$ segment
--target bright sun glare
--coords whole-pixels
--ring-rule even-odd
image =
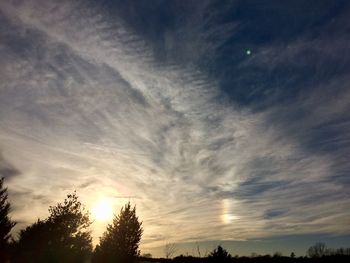
[[[98,200],[100,201],[96,202],[92,210],[92,214],[94,218],[98,221],[108,221],[112,219],[113,215],[113,211],[112,204],[109,200],[104,199],[102,200]]]

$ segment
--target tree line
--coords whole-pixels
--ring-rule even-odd
[[[39,219],[34,223],[19,231],[18,239],[11,238],[10,232],[16,223],[9,217],[10,205],[8,198],[7,188],[3,188],[3,177],[0,181],[0,262],[27,263],[75,263],[82,262],[121,263],[132,263],[140,256],[139,245],[143,231],[142,224],[136,215],[136,207],[128,203],[121,209],[119,215],[115,215],[112,223],[107,225],[106,231],[103,234],[98,245],[93,249],[91,233],[90,227],[92,223],[89,217],[89,213],[79,200],[76,192],[67,195],[63,202],[49,207],[49,216],[44,219]]]
[[[253,255],[249,257],[234,257],[220,245],[202,258],[200,252],[198,257],[181,255],[173,257],[177,250],[176,243],[165,244],[165,258],[153,259],[150,254],[140,255],[139,246],[143,230],[142,224],[136,215],[136,206],[132,207],[130,203],[125,204],[121,209],[118,215],[114,216],[112,223],[108,224],[97,246],[93,249],[90,227],[92,223],[89,217],[89,213],[79,199],[76,192],[67,195],[63,202],[49,207],[49,216],[44,219],[39,219],[34,223],[19,231],[17,239],[12,238],[10,232],[16,224],[9,216],[11,207],[8,198],[7,188],[3,186],[3,177],[0,181],[0,262],[27,263],[81,263],[85,262],[100,263],[132,263],[136,262],[145,263],[149,262],[200,263],[226,263],[281,262],[290,263],[297,262],[301,263],[326,262],[349,262],[350,256],[350,248],[330,249],[323,243],[317,243],[309,248],[306,252],[307,256],[296,257],[293,251],[287,258],[277,251],[274,255]]]

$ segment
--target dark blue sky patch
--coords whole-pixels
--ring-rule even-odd
[[[6,180],[11,179],[11,177],[16,176],[20,174],[20,171],[5,159],[0,150],[0,178],[6,178]]]
[[[287,182],[276,181],[274,182],[263,182],[258,178],[260,177],[253,177],[253,178],[244,182],[240,184],[236,191],[234,193],[234,197],[239,199],[258,198],[265,192],[273,190],[279,188],[287,187]]]
[[[280,210],[272,209],[274,210],[269,210],[265,212],[264,218],[267,219],[278,217],[288,212],[287,210]]]
[[[131,1],[127,3],[123,1],[104,1],[105,5],[109,8],[111,15],[115,12],[138,34],[147,39],[149,44],[154,47],[156,57],[164,63],[176,61],[182,63],[196,64],[200,69],[219,81],[223,93],[236,103],[250,107],[265,106],[285,100],[293,100],[302,91],[312,88],[320,82],[333,77],[341,72],[346,73],[348,62],[324,56],[317,51],[317,47],[307,46],[299,51],[293,59],[296,62],[291,65],[288,60],[283,60],[275,66],[275,70],[270,71],[265,67],[257,67],[253,65],[242,67],[242,63],[265,48],[270,47],[285,47],[297,41],[312,41],[326,37],[330,32],[335,39],[343,36],[345,32],[337,23],[349,10],[349,3],[345,1],[289,1],[281,3],[280,1],[205,1],[199,5],[194,1],[160,1]],[[222,30],[226,33],[212,35],[213,29]],[[223,29],[229,25],[235,25],[233,31]],[[247,56],[247,50],[251,50],[251,55]],[[339,50],[333,50],[337,53],[346,52]],[[207,45],[211,46],[215,49],[203,47]],[[280,52],[286,51],[282,48]]]

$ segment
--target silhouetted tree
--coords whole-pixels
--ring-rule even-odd
[[[93,259],[93,262],[116,262],[125,263],[134,262],[135,258],[140,255],[139,249],[138,249],[142,234],[143,230],[136,214],[136,207],[131,208],[130,203],[127,203],[121,210],[119,215],[114,217],[112,224],[109,224],[106,231],[100,239],[100,244],[96,247],[95,252]]]
[[[0,262],[4,262],[8,257],[9,243],[10,233],[11,229],[15,226],[16,223],[10,219],[9,215],[10,209],[10,204],[7,199],[8,199],[8,197],[7,188],[4,188],[3,185],[4,178],[1,178],[0,181]]]
[[[16,245],[16,254],[14,257],[14,262],[83,262],[91,255],[92,247],[92,240],[89,228],[91,224],[89,217],[89,213],[84,209],[75,192],[73,194],[69,194],[63,203],[59,203],[55,206],[50,206],[49,210],[50,214],[48,218],[44,220],[39,220],[25,229],[20,231],[19,235],[19,239]]]
[[[178,249],[175,243],[166,243],[164,248],[165,258],[170,259],[168,258],[172,258],[177,251]]]
[[[219,245],[219,246],[210,253],[209,252],[208,258],[210,258],[212,262],[229,262],[231,260],[232,256],[223,248]]]
[[[307,252],[307,255],[312,258],[318,258],[323,256],[326,255],[327,249],[327,247],[325,243],[319,242],[309,248]]]
[[[276,251],[273,255],[274,258],[278,258],[282,257],[282,253],[278,251]]]
[[[327,254],[331,255],[344,256],[350,256],[350,248],[339,248],[335,249],[329,249],[329,252]]]

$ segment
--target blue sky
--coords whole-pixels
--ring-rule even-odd
[[[129,199],[136,204],[145,229],[141,250],[159,255],[166,241],[178,243],[184,254],[200,243],[204,251],[222,242],[235,254],[246,254],[250,251],[272,253],[275,248],[285,253],[294,250],[301,255],[315,241],[327,241],[332,246],[350,246],[349,158],[350,154],[350,49],[350,3],[346,1],[178,1],[5,1],[0,3],[0,173],[5,175],[13,208],[12,217],[18,221],[17,230],[47,214],[47,208],[75,189],[89,210],[98,199],[110,200],[116,211]],[[105,226],[96,221],[93,234],[96,241]]]

